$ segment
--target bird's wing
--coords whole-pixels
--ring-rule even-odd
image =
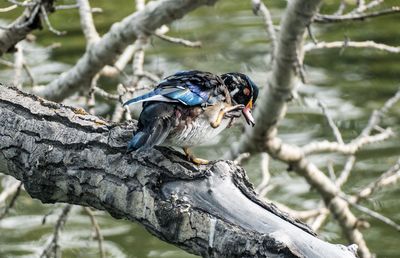
[[[153,91],[134,98],[124,103],[124,105],[149,101],[170,102],[174,102],[181,103],[188,106],[194,106],[208,103],[210,99],[213,89],[224,84],[219,77],[210,73],[197,71],[182,71],[168,77],[161,81]]]

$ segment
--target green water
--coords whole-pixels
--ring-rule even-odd
[[[299,88],[299,97],[291,103],[286,117],[280,127],[280,136],[287,142],[302,145],[313,139],[334,139],[328,124],[317,105],[315,99],[323,101],[342,133],[345,141],[351,140],[364,128],[373,109],[380,107],[400,87],[400,55],[386,53],[375,50],[334,49],[311,52],[305,59],[308,84]],[[250,1],[221,0],[213,7],[203,7],[173,24],[170,34],[204,42],[202,49],[191,49],[154,39],[148,49],[146,57],[146,69],[160,71],[167,75],[181,69],[198,69],[221,73],[231,71],[240,71],[249,74],[260,86],[264,85],[266,72],[270,66],[269,58],[270,44],[260,17],[254,16],[251,11]],[[52,233],[54,223],[61,205],[44,205],[24,194],[18,200],[15,207],[8,216],[0,222],[0,257],[31,257],[37,255]],[[46,29],[35,33],[38,45],[44,47],[59,41],[63,46],[48,53],[40,49],[29,54],[35,61],[35,74],[39,83],[49,80],[75,62],[85,49],[84,42],[76,9],[52,13],[51,18],[54,27],[69,32],[66,36],[59,37],[52,34]],[[108,257],[193,257],[187,253],[152,236],[139,225],[126,221],[113,219],[106,213],[98,212],[98,219],[104,235]],[[400,45],[400,34],[398,29],[400,16],[388,16],[369,21],[312,27],[318,40],[343,40],[346,36],[352,40],[373,40],[386,44]],[[395,162],[400,154],[400,141],[398,135],[390,140],[366,148],[357,155],[357,163],[349,181],[345,186],[347,192],[352,193],[378,176]],[[271,168],[273,189],[267,197],[298,209],[313,208],[318,195],[300,178],[293,173],[287,173],[285,165],[272,161]],[[98,257],[96,241],[93,241],[90,220],[80,208],[73,208],[60,241],[64,257]],[[361,218],[366,218],[372,227],[362,231],[371,250],[380,257],[400,257],[400,234],[389,226],[360,214]],[[98,30],[102,33],[106,32],[112,23],[119,20],[134,10],[134,1],[92,1],[92,6],[103,8],[103,13],[94,15]],[[395,186],[380,191],[367,206],[381,212],[400,224],[400,189]],[[200,156],[215,159],[221,157],[231,143],[236,140],[242,129],[239,125],[225,133],[218,143],[211,146],[199,147],[196,151]],[[347,244],[336,222],[329,221],[320,232],[321,236],[329,241]],[[345,160],[343,155],[316,155],[311,159],[325,171],[327,162],[332,161],[336,171],[340,171]],[[399,135],[400,107],[398,103],[389,113],[381,126],[390,126]],[[260,179],[259,158],[256,154],[245,166],[252,183],[257,184]],[[271,8],[275,22],[279,21],[285,1],[273,1]],[[101,87],[114,90],[117,80],[101,80]],[[0,81],[11,81],[11,72],[1,67]],[[18,15],[16,11],[11,14],[1,14],[0,18],[9,19]],[[43,215],[50,212],[46,224],[42,226]],[[12,59],[12,55],[5,55],[5,59]],[[8,5],[1,1],[0,7]],[[332,4],[324,9],[333,9]],[[43,76],[51,72],[53,76]],[[59,3],[72,3],[70,0]],[[335,1],[325,1],[330,4]]]

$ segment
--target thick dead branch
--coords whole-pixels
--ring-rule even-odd
[[[0,56],[8,51],[12,50],[15,45],[20,41],[24,39],[31,31],[36,29],[41,28],[40,12],[41,6],[46,13],[51,13],[54,9],[54,0],[42,0],[40,1],[33,1],[28,3],[33,3],[26,6],[26,8],[20,17],[18,18],[12,23],[5,28],[0,29]]]
[[[23,93],[14,88],[2,87],[0,91],[0,163],[5,163],[7,168],[6,173],[22,180],[28,193],[46,203],[63,202],[88,206],[107,211],[116,218],[123,218],[141,223],[153,234],[192,253],[208,257],[320,257],[328,255],[332,257],[355,257],[345,246],[330,244],[319,239],[303,224],[292,219],[277,209],[274,205],[265,203],[258,199],[243,169],[227,161],[218,161],[206,166],[196,166],[186,161],[184,156],[170,149],[161,147],[145,152],[125,154],[126,144],[134,128],[132,123],[120,125],[110,124],[94,116],[86,114],[80,110],[50,102],[34,96]]]
[[[179,0],[162,0],[164,1],[151,2],[141,11],[135,13],[127,17],[120,22],[113,25],[108,33],[107,33],[97,42],[92,45],[78,61],[75,66],[48,85],[34,88],[33,92],[46,98],[57,100],[61,100],[76,92],[80,87],[88,87],[94,75],[98,73],[106,65],[112,65],[115,58],[120,55],[127,46],[135,41],[140,35],[145,34],[150,35],[159,27],[181,18],[187,13],[203,5],[212,4],[217,0]]]
[[[85,37],[87,42],[87,46],[91,48],[91,45],[101,39],[94,25],[94,23],[91,8],[88,0],[77,0],[77,1],[79,7],[80,23]]]
[[[305,1],[307,0],[297,0],[295,1],[289,1],[284,15],[281,20],[281,29],[279,34],[276,55],[273,64],[273,70],[271,75],[267,79],[267,84],[262,93],[258,101],[258,105],[254,115],[257,122],[253,128],[247,127],[245,132],[241,137],[238,145],[231,148],[231,152],[227,155],[228,159],[237,156],[237,154],[247,152],[262,151],[268,138],[276,136],[276,126],[279,120],[284,116],[286,109],[286,102],[293,98],[293,92],[295,85],[295,77],[296,75],[295,68],[298,61],[298,53],[301,56],[304,35],[306,28],[311,22],[314,15],[317,11],[321,1],[317,0]]]

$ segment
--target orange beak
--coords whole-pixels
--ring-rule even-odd
[[[251,99],[246,106],[242,111],[243,114],[246,120],[246,121],[250,126],[250,123],[253,127],[255,125],[255,121],[251,113],[251,111],[253,107],[253,100]]]

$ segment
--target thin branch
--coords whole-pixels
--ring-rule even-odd
[[[31,7],[36,5],[37,3],[38,5],[38,1],[27,1],[21,2],[14,0],[6,0],[9,2],[15,5],[22,7]]]
[[[41,12],[41,16],[44,20],[49,30],[55,34],[59,36],[67,34],[66,33],[66,31],[59,31],[54,28],[51,24],[49,18],[47,14],[46,8],[42,5],[40,6]]]
[[[0,206],[4,206],[3,205],[6,201],[8,197],[16,192],[19,186],[19,184],[20,182],[16,180],[12,180],[15,181],[11,184],[6,186],[0,194]]]
[[[261,152],[261,160],[260,164],[262,175],[262,179],[260,183],[255,189],[255,190],[258,194],[258,196],[263,197],[274,187],[270,185],[269,186],[269,182],[271,177],[269,170],[269,156],[267,153],[263,152],[262,154]]]
[[[84,207],[84,211],[86,212],[90,219],[93,227],[95,231],[95,236],[98,241],[99,248],[100,258],[105,258],[105,252],[103,244],[104,239],[99,225],[92,210],[88,207]]]
[[[61,213],[58,218],[54,229],[53,235],[46,247],[44,249],[40,256],[40,258],[44,257],[47,258],[56,258],[61,257],[61,250],[59,244],[59,237],[62,230],[65,224],[72,206],[71,204],[66,204],[63,209]]]
[[[379,125],[382,119],[391,107],[393,107],[396,103],[400,101],[400,87],[395,94],[394,96],[387,100],[383,106],[383,107],[378,110],[374,110],[369,120],[367,125],[362,132],[361,131],[360,137],[362,136],[369,135],[375,126]]]
[[[355,202],[350,200],[350,199],[343,195],[341,195],[342,200],[343,199],[352,206],[358,210],[369,216],[378,220],[392,227],[398,231],[400,232],[400,225],[395,222],[389,218],[382,215],[364,206],[360,205]]]
[[[238,165],[242,164],[242,162],[250,158],[251,154],[250,156],[250,153],[243,153],[239,155],[238,156],[234,161],[234,164]]]
[[[14,68],[14,63],[11,62],[4,59],[0,58],[0,64],[13,68]]]
[[[14,191],[14,185],[11,186],[11,187],[14,192],[14,193],[9,204],[4,208],[3,212],[0,213],[0,220],[4,218],[8,213],[9,211],[14,205],[20,193],[20,191],[22,187],[23,183],[21,182],[16,182],[16,188]],[[9,193],[11,192],[10,190]]]
[[[161,39],[168,42],[177,44],[182,45],[186,47],[199,48],[203,45],[202,44],[200,41],[190,41],[185,39],[172,37],[159,33],[156,32],[154,35],[155,35]]]
[[[325,42],[309,43],[304,46],[304,51],[307,52],[314,50],[323,49],[342,48],[340,49],[347,48],[366,48],[373,49],[390,52],[391,53],[400,53],[400,47],[397,47],[379,43],[377,43],[373,41],[361,41],[363,42],[351,41],[346,40],[344,41]]]
[[[340,187],[346,182],[349,177],[352,170],[355,164],[356,158],[354,155],[350,155],[352,156],[349,156],[345,164],[343,169],[339,175],[339,176],[335,182],[338,187]]]
[[[399,159],[396,164],[384,173],[376,180],[370,183],[359,191],[359,192],[355,197],[355,202],[357,202],[361,199],[364,199],[370,196],[375,192],[381,188],[389,184],[395,183],[400,177],[400,159]]]
[[[15,46],[15,47],[17,51],[15,52],[14,57],[14,73],[13,84],[18,88],[22,88],[23,83],[22,72],[24,60],[23,52],[23,48],[21,44],[20,43]]]
[[[162,25],[169,23],[182,17],[187,13],[203,5],[208,5],[213,4],[217,0],[184,0],[176,1],[162,0],[146,6],[143,10],[130,15],[114,26],[96,43],[91,48],[87,49],[84,55],[77,61],[76,65],[46,86],[35,87],[31,90],[37,94],[48,99],[61,100],[75,93],[80,88],[89,87],[92,77],[102,70],[105,65],[109,65],[113,63],[118,55],[129,45],[136,40],[138,36],[144,33],[149,35]]]
[[[0,8],[0,12],[8,12],[13,10],[17,8],[19,6],[15,4],[8,7],[2,8]]]
[[[271,14],[269,10],[264,3],[260,0],[252,0],[252,2],[253,10],[254,14],[258,14],[260,12],[263,19],[264,20],[265,28],[271,40],[271,49],[272,47],[271,54],[271,62],[274,60],[275,56],[275,52],[277,48],[277,38],[274,25],[272,19]]]
[[[55,10],[61,10],[72,9],[79,8],[79,4],[77,2],[76,4],[64,5],[59,5],[55,6]]]
[[[94,93],[97,95],[102,97],[106,99],[113,100],[115,101],[116,100],[118,101],[120,98],[120,96],[115,94],[108,93],[108,92],[96,86],[95,88],[94,86]]]
[[[30,68],[26,62],[24,60],[23,64],[23,68],[25,72],[30,80],[30,83],[32,87],[35,85],[35,79],[33,74]]]
[[[18,23],[14,25],[12,24],[8,26],[8,29],[10,29],[14,27],[17,29],[21,29],[30,25],[31,25],[36,17],[36,16],[39,12],[41,5],[39,4],[37,4],[33,6],[33,9],[29,17],[26,21],[22,23]]]
[[[378,11],[367,13],[353,13],[342,15],[331,15],[317,14],[314,19],[314,22],[319,23],[330,23],[348,21],[357,21],[364,20],[368,18],[378,17],[381,16],[393,14],[400,12],[400,7],[398,6],[393,6],[393,7],[386,9]]]
[[[318,104],[321,108],[322,111],[328,122],[328,123],[332,130],[337,142],[340,144],[344,144],[344,142],[341,134],[340,131],[333,120],[333,119],[327,111],[325,104],[324,104],[319,100],[318,99]]]
[[[354,140],[347,144],[341,144],[337,142],[330,142],[326,140],[318,142],[312,142],[302,147],[304,154],[318,153],[323,152],[338,152],[344,154],[349,154],[353,155],[362,147],[367,144],[370,144],[378,142],[383,141],[394,135],[393,131],[389,128],[383,131],[383,132],[376,134],[372,136],[365,136]]]

